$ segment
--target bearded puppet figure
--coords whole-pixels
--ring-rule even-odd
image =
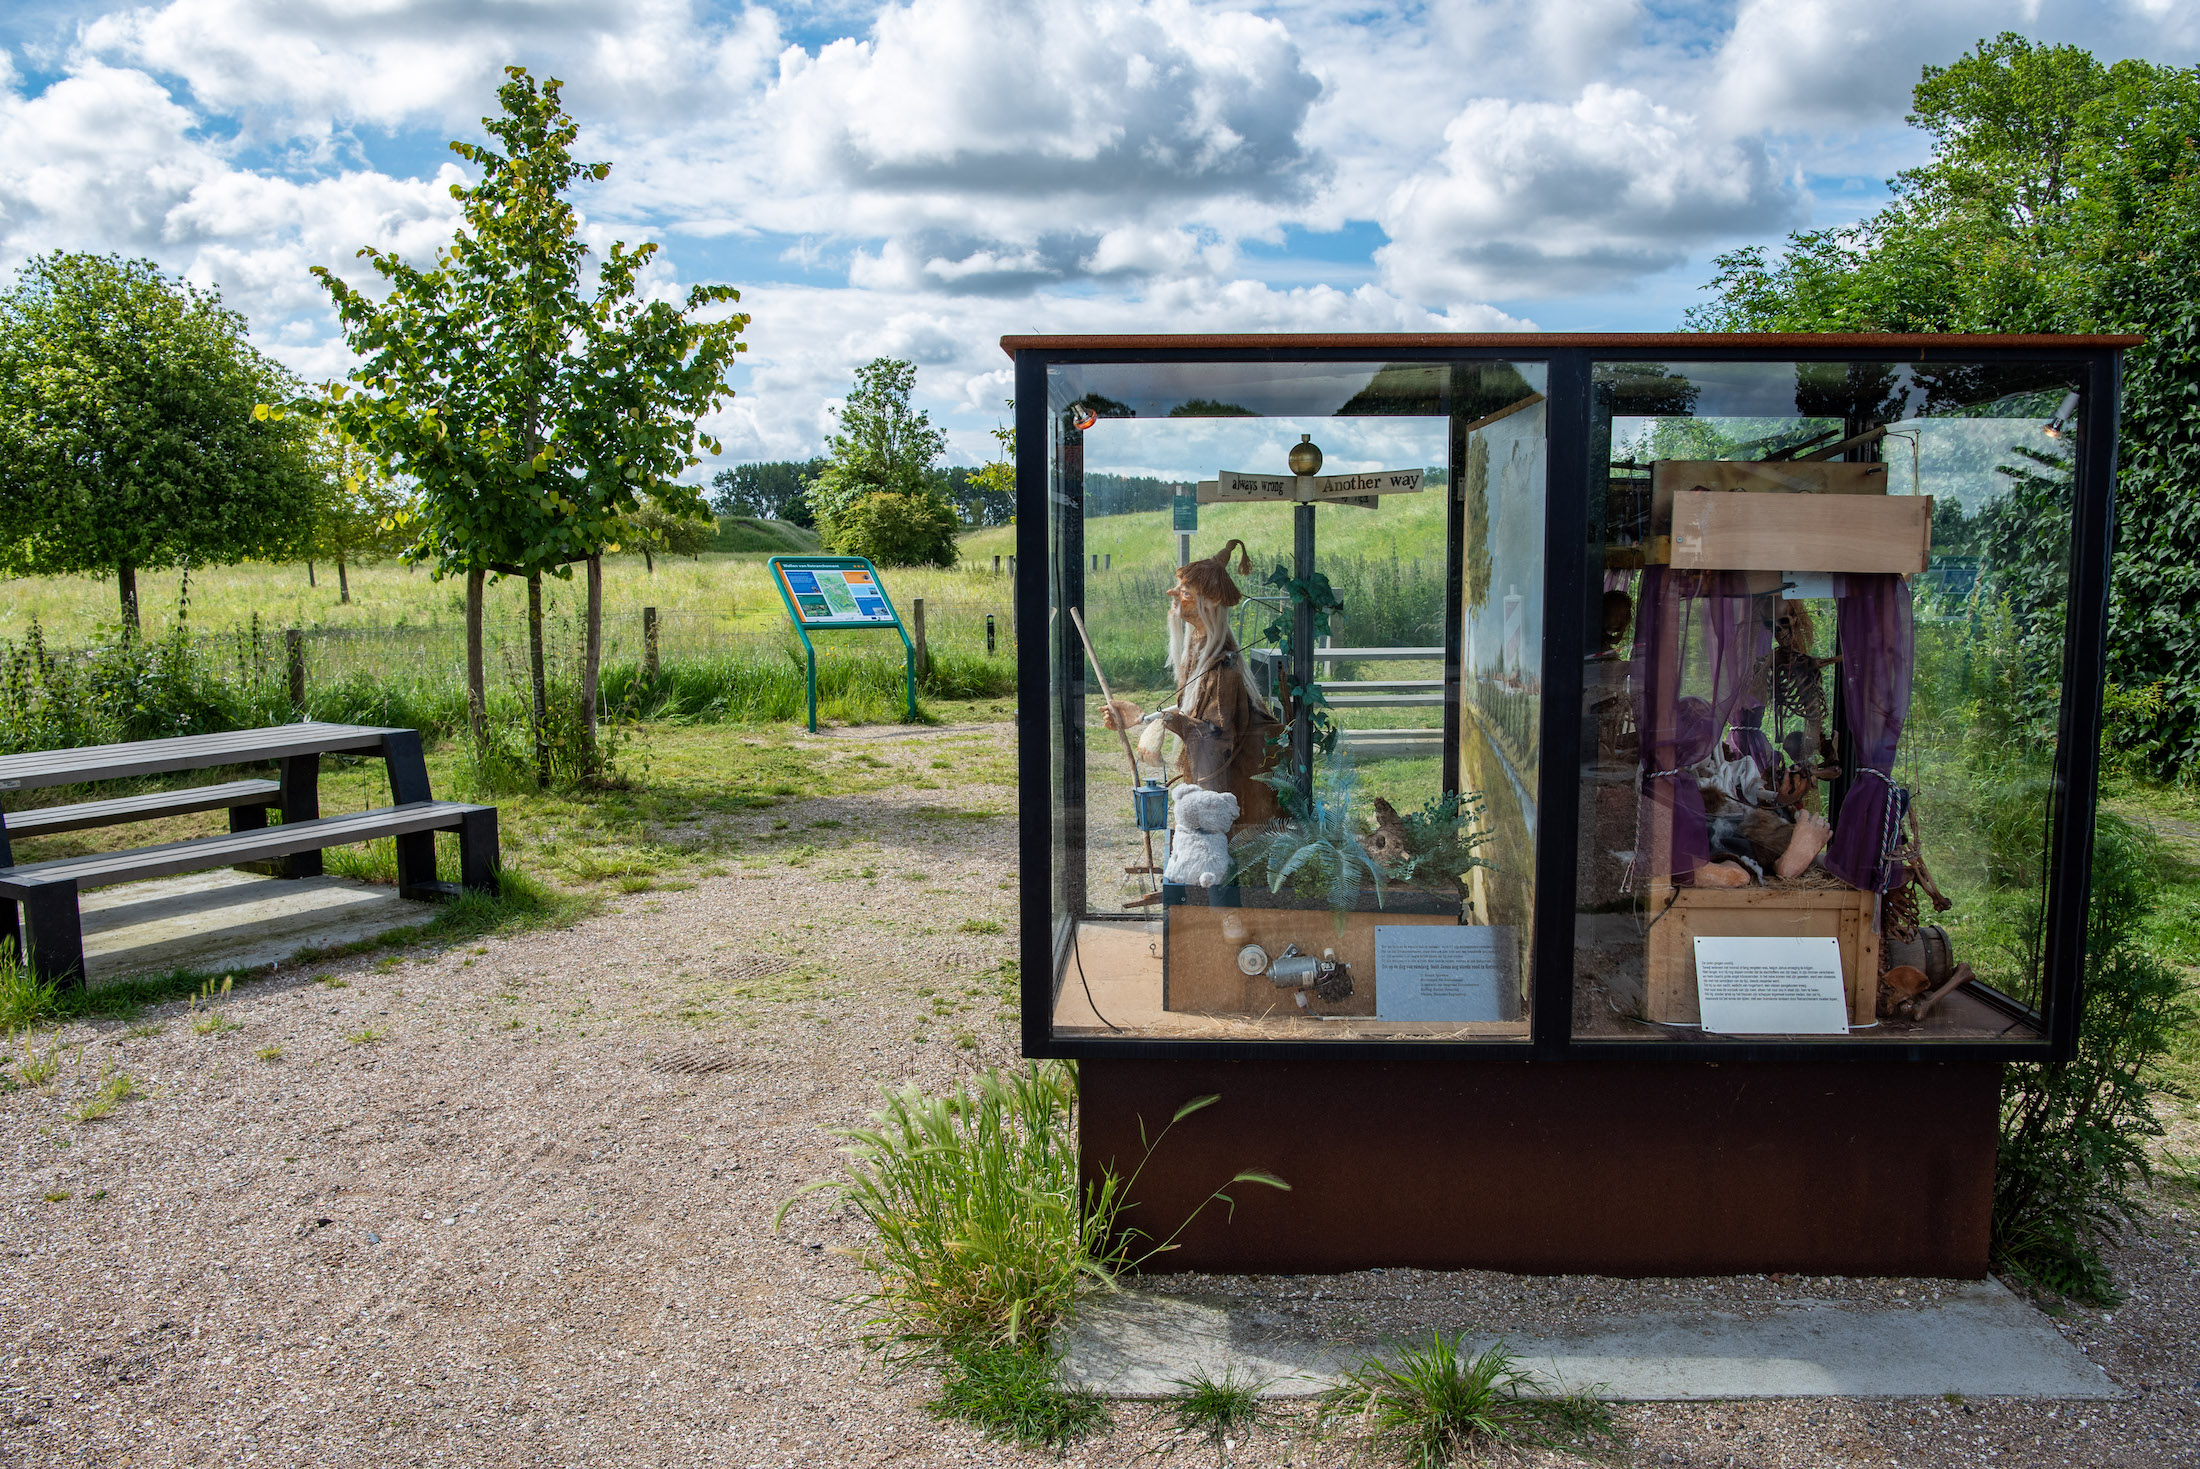
[[[1242,653],[1230,631],[1228,611],[1243,599],[1227,563],[1235,549],[1240,575],[1251,571],[1241,540],[1232,539],[1216,555],[1181,567],[1167,597],[1170,646],[1168,665],[1176,681],[1176,701],[1145,726],[1139,741],[1141,757],[1160,763],[1166,734],[1174,734],[1180,743],[1174,779],[1236,796],[1240,813],[1232,833],[1269,822],[1279,813],[1275,790],[1257,778],[1273,767],[1279,724],[1258,695]],[[1145,716],[1136,703],[1117,699],[1102,717],[1107,729],[1129,729]]]

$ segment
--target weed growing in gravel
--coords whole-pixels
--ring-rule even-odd
[[[1175,1391],[1158,1405],[1155,1418],[1165,1423],[1173,1441],[1201,1441],[1216,1453],[1218,1466],[1227,1466],[1229,1450],[1252,1432],[1271,1425],[1282,1416],[1262,1396],[1273,1380],[1239,1376],[1233,1365],[1216,1378],[1203,1367],[1170,1382]]]
[[[228,997],[233,985],[233,976],[226,975],[221,978],[218,989],[211,979],[202,983],[198,991],[188,1002],[188,1010],[191,1016],[191,1027],[195,1034],[206,1036],[241,1028],[240,1024],[230,1019],[213,1007],[215,1000]]]
[[[950,1349],[941,1364],[941,1395],[925,1405],[935,1416],[965,1421],[994,1436],[1027,1447],[1056,1448],[1105,1427],[1110,1420],[1105,1401],[1089,1388],[1066,1388],[1061,1381],[1059,1356],[1031,1343],[985,1346],[968,1345]]]
[[[22,1084],[35,1088],[42,1088],[50,1084],[58,1075],[61,1059],[61,1047],[56,1041],[43,1056],[26,1047],[15,1063],[17,1076]]]
[[[859,1338],[897,1369],[931,1363],[942,1372],[943,1394],[933,1407],[1020,1442],[1056,1443],[1101,1421],[1096,1404],[1061,1386],[1049,1335],[1085,1290],[1112,1287],[1115,1277],[1173,1248],[1175,1239],[1212,1202],[1235,1208],[1227,1189],[1241,1182],[1288,1189],[1282,1180],[1258,1171],[1239,1172],[1159,1241],[1122,1224],[1125,1199],[1145,1164],[1173,1126],[1220,1099],[1212,1094],[1186,1103],[1145,1145],[1145,1158],[1127,1180],[1110,1171],[1089,1188],[1081,1184],[1074,1118],[1075,1069],[1050,1061],[985,1072],[946,1096],[928,1096],[913,1088],[888,1093],[868,1128],[844,1130],[847,1177],[810,1183],[780,1208],[775,1225],[809,1192],[828,1190],[868,1224],[875,1237],[849,1253],[871,1282],[847,1303],[863,1315]]]
[[[386,1038],[388,1033],[387,1029],[381,1029],[368,1025],[356,1031],[346,1033],[345,1039],[355,1044],[366,1045],[377,1043]]]
[[[103,1072],[95,1093],[70,1114],[74,1120],[86,1123],[103,1119],[111,1115],[121,1103],[139,1095],[133,1079],[125,1072],[111,1069]]]
[[[0,1034],[11,1033],[60,1014],[56,989],[51,983],[37,976],[30,967],[17,962],[13,938],[0,941]]]
[[[1394,1364],[1371,1357],[1322,1396],[1321,1417],[1325,1427],[1354,1429],[1374,1446],[1399,1452],[1422,1469],[1441,1469],[1460,1460],[1477,1460],[1485,1449],[1585,1448],[1613,1433],[1608,1407],[1588,1392],[1553,1394],[1499,1342],[1477,1355],[1462,1350],[1463,1335],[1448,1339],[1433,1330],[1426,1346],[1401,1346]]]
[[[43,1197],[44,1201],[50,1203],[58,1203],[67,1201],[70,1197],[70,1193],[63,1191],[47,1192]]]
[[[156,1037],[164,1033],[166,1029],[166,1022],[138,1022],[127,1027],[126,1036],[132,1039],[144,1039]]]
[[[280,1062],[283,1058],[283,1053],[279,1047],[271,1045],[260,1048],[255,1052],[256,1058],[265,1063],[273,1063]]]

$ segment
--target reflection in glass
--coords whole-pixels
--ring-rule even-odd
[[[1586,668],[1574,1030],[1578,1037],[1649,1039],[1729,1034],[1824,1034],[1899,1041],[2037,1039],[2054,739],[2058,723],[2078,397],[2067,366],[1981,364],[1602,363],[1595,369],[1591,462],[1610,466],[1591,493],[1589,553],[1604,575],[1586,615],[1600,634]]]
[[[1063,364],[1049,368],[1049,580],[1056,786],[1056,1035],[1201,1039],[1524,1039],[1541,657],[1544,424],[1541,365],[1495,363],[1210,363]],[[1164,821],[1152,787],[1169,790]]]

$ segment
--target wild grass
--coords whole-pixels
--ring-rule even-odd
[[[1354,1433],[1375,1449],[1390,1452],[1422,1469],[1442,1469],[1461,1462],[1476,1462],[1488,1451],[1515,1452],[1532,1448],[1585,1449],[1612,1434],[1609,1409],[1590,1392],[1556,1393],[1525,1369],[1501,1341],[1477,1354],[1464,1349],[1464,1335],[1449,1337],[1433,1330],[1426,1345],[1400,1345],[1389,1362],[1372,1356],[1322,1396],[1321,1419],[1326,1428]]]
[[[960,1345],[948,1348],[940,1365],[940,1394],[925,1406],[933,1415],[968,1422],[991,1436],[1023,1446],[1056,1449],[1107,1426],[1110,1417],[1104,1400],[1091,1389],[1063,1385],[1059,1356],[1041,1346],[1025,1345]]]
[[[134,1081],[126,1072],[110,1069],[103,1073],[93,1094],[69,1114],[73,1120],[84,1123],[101,1120],[109,1116],[124,1102],[132,1099],[140,1094]]]
[[[1088,1188],[1080,1179],[1074,1124],[1075,1071],[1052,1061],[987,1071],[947,1095],[927,1095],[912,1087],[886,1094],[869,1127],[844,1131],[844,1177],[808,1184],[779,1209],[779,1222],[805,1196],[823,1190],[856,1214],[869,1230],[867,1240],[848,1252],[869,1282],[847,1302],[859,1318],[859,1339],[897,1370],[931,1364],[943,1374],[942,1411],[966,1412],[987,1431],[1040,1435],[1024,1441],[1051,1443],[1092,1416],[1060,1387],[1050,1337],[1083,1292],[1112,1288],[1118,1275],[1172,1249],[1176,1238],[1212,1202],[1235,1208],[1228,1188],[1242,1183],[1287,1189],[1282,1180],[1258,1171],[1240,1172],[1159,1240],[1124,1226],[1125,1200],[1138,1175],[1107,1174]],[[1146,1144],[1147,1159],[1176,1125],[1219,1099],[1208,1095],[1187,1103]]]
[[[1227,1469],[1230,1450],[1253,1433],[1279,1422],[1282,1415],[1263,1396],[1274,1380],[1240,1375],[1234,1366],[1227,1366],[1218,1378],[1202,1366],[1171,1382],[1173,1392],[1157,1405],[1155,1418],[1166,1427],[1173,1442],[1201,1442],[1215,1453],[1218,1469]]]
[[[56,1041],[42,1055],[26,1045],[15,1060],[15,1072],[20,1084],[40,1090],[50,1084],[58,1077],[61,1061],[61,1046]]]
[[[215,1007],[216,1001],[227,998],[233,986],[235,976],[223,975],[217,987],[212,979],[205,980],[187,1003],[191,1029],[196,1035],[205,1036],[241,1028],[240,1024],[230,1019]]]
[[[0,1034],[10,1034],[60,1014],[60,1002],[55,986],[16,960],[13,939],[0,941]]]

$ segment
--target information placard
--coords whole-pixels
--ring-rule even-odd
[[[849,627],[893,625],[898,620],[869,565],[850,565],[782,558],[774,560],[774,567],[783,581],[787,599],[798,620],[806,627]]]
[[[1838,941],[1831,937],[1697,937],[1693,940],[1702,1029],[1723,1034],[1847,1034],[1848,1008]]]
[[[1376,924],[1375,928],[1377,1020],[1391,1021],[1469,1022],[1515,1020],[1517,938],[1510,926]]]

